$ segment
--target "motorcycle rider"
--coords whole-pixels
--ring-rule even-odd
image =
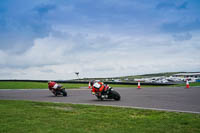
[[[56,94],[56,90],[61,88],[63,86],[53,81],[49,81],[48,83],[48,87],[50,91],[54,94]]]
[[[106,91],[109,87],[110,86],[103,83],[104,82],[96,81],[91,81],[92,91],[93,96],[95,94],[97,93],[95,92],[99,92],[99,96],[101,96],[103,98],[107,96],[108,95],[104,95],[105,89]]]

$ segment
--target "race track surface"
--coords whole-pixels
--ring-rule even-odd
[[[59,96],[60,97],[55,97],[49,90],[45,89],[32,89],[10,90],[4,89],[0,90],[0,99],[5,100],[5,99],[18,100],[24,100],[41,101],[56,102],[85,104],[106,105],[118,106],[138,108],[151,109],[159,110],[176,111],[181,112],[200,113],[200,87],[192,87],[188,89],[187,89],[183,87],[157,87],[153,88],[144,88],[140,89],[134,88],[115,88],[115,90],[119,92],[121,96],[121,100],[120,101],[108,100],[103,101],[97,100],[97,98],[93,95],[91,93],[89,89],[74,89],[66,90],[69,96],[65,97]]]

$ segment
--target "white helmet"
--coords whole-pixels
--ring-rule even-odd
[[[101,85],[98,83],[94,83],[93,87],[94,85],[94,89],[95,88],[99,89]]]

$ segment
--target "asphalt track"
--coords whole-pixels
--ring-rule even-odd
[[[97,99],[94,95],[92,95],[89,89],[73,89],[67,90],[68,96],[66,97],[58,96],[60,97],[55,97],[49,90],[45,89],[22,89],[16,90],[0,89],[0,99],[4,100],[8,99],[13,100],[28,100],[37,101],[60,102],[66,103],[83,104],[90,104],[110,106],[118,106],[136,108],[148,109],[173,111],[182,112],[196,113],[200,113],[200,87],[192,87],[188,89],[184,87],[155,87],[153,88],[143,88],[139,89],[135,88],[115,88],[115,90],[119,92],[121,96],[121,101],[107,100],[101,101]]]

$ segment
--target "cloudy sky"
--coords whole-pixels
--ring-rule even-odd
[[[164,72],[187,71],[200,71],[200,0],[0,0],[0,79],[72,79],[76,78],[75,72],[80,72],[80,78],[91,77],[111,77]]]

